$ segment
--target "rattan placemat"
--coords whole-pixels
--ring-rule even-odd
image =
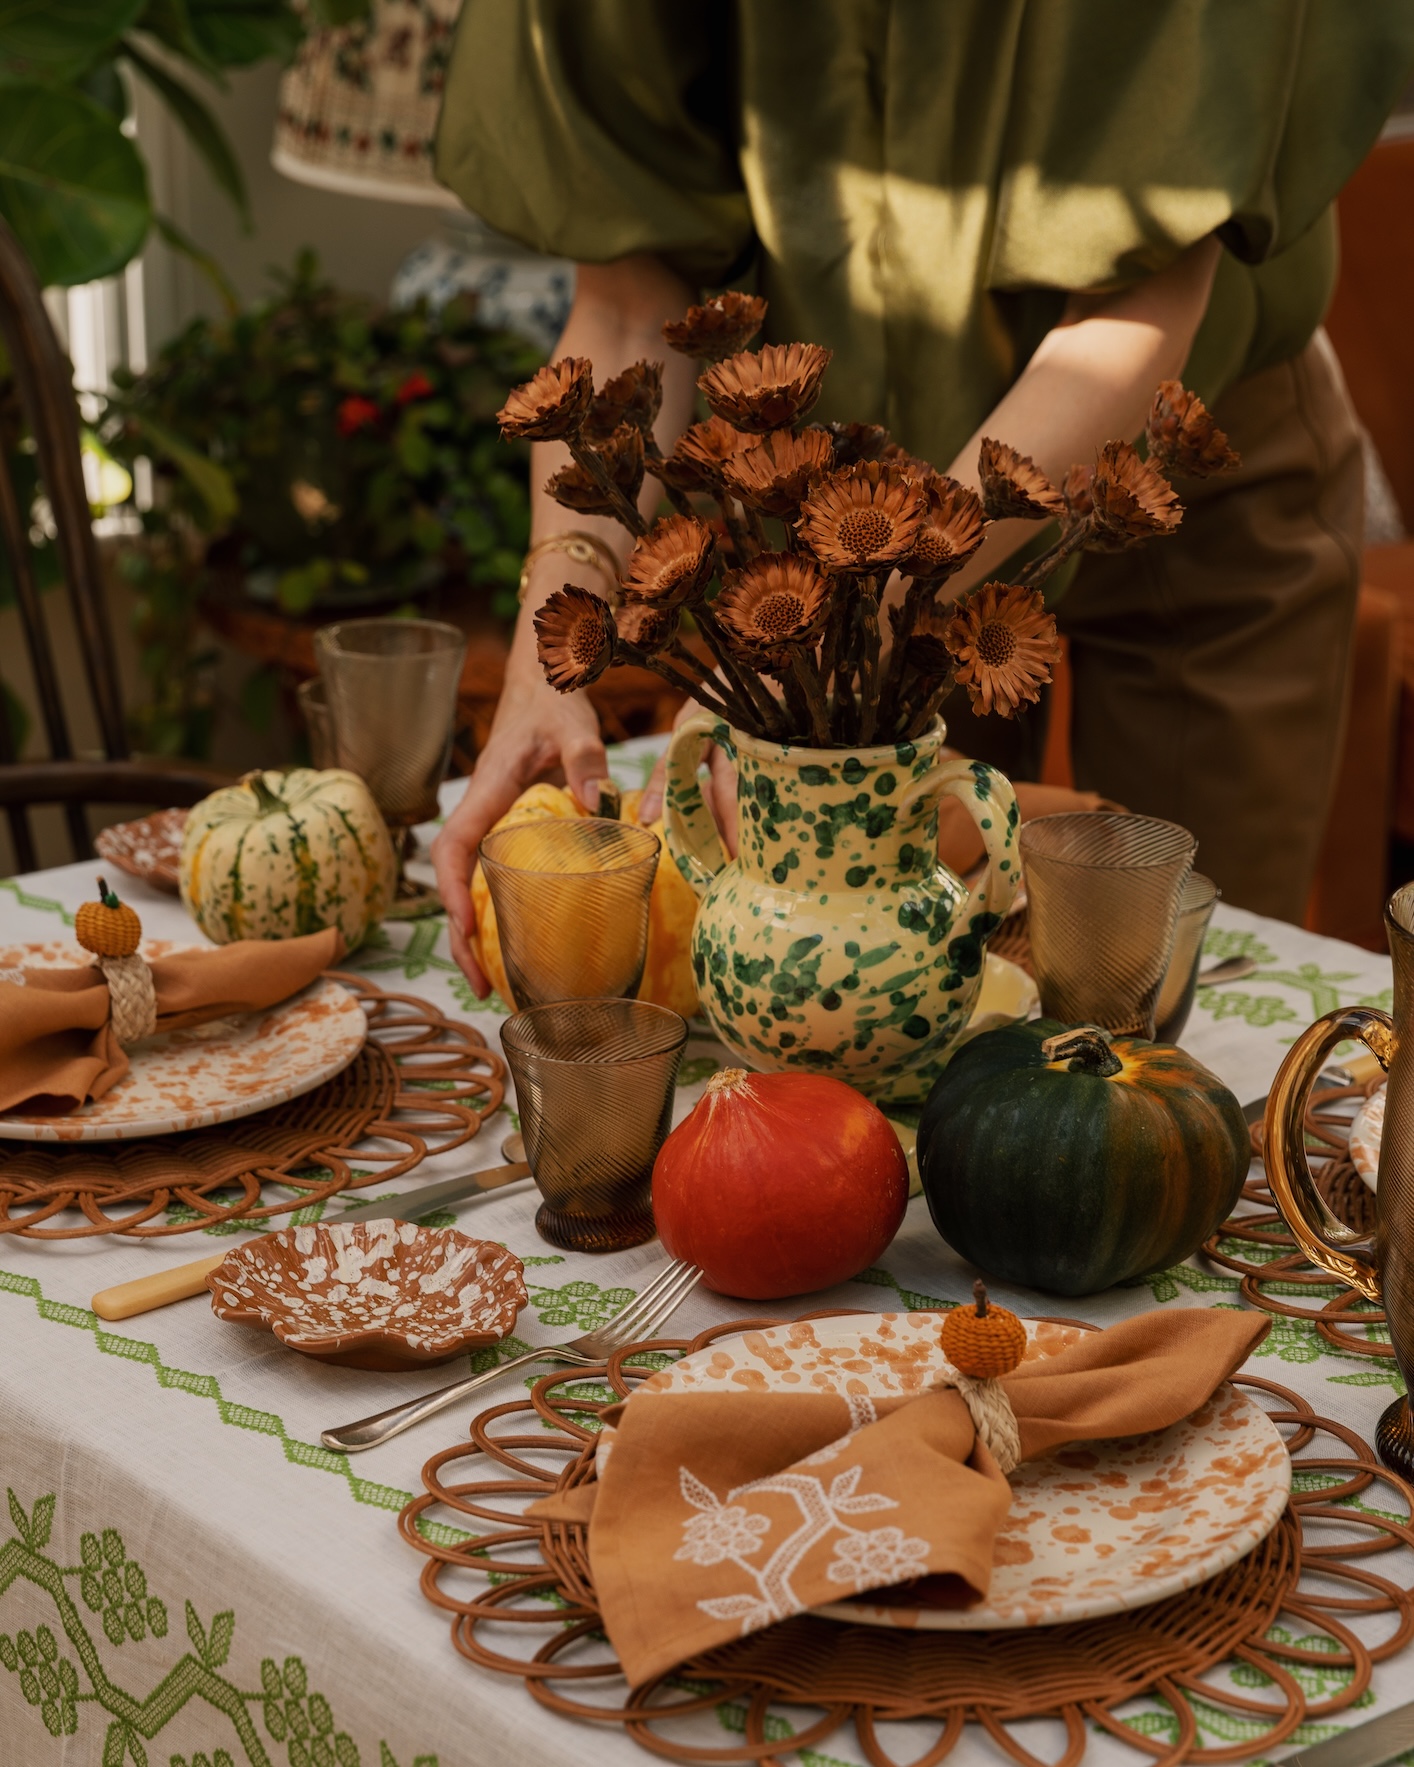
[[[1242,1195],[1247,1207],[1227,1220],[1202,1248],[1212,1261],[1240,1276],[1240,1294],[1251,1304],[1274,1315],[1305,1320],[1335,1349],[1377,1358],[1393,1358],[1383,1311],[1311,1264],[1299,1253],[1263,1176],[1248,1183]],[[1373,1233],[1376,1221],[1376,1198],[1354,1168],[1348,1153],[1351,1102],[1360,1103],[1384,1082],[1381,1076],[1371,1081],[1324,1091],[1306,1114],[1307,1145],[1313,1160],[1315,1183],[1335,1215],[1348,1227],[1363,1235]],[[1252,1130],[1253,1154],[1262,1157],[1262,1124]]]
[[[880,1731],[889,1721],[929,1722],[934,1738],[922,1753],[909,1741],[908,1767],[935,1767],[974,1726],[1021,1767],[1042,1767],[1012,1728],[1044,1716],[1064,1725],[1065,1746],[1048,1767],[1075,1767],[1095,1725],[1160,1763],[1243,1760],[1284,1742],[1300,1725],[1343,1713],[1365,1694],[1374,1664],[1400,1651],[1414,1634],[1414,1592],[1366,1567],[1372,1554],[1414,1551],[1410,1491],[1357,1435],[1271,1381],[1239,1377],[1286,1435],[1296,1474],[1292,1499],[1277,1529],[1242,1561],[1192,1591],[1116,1616],[1055,1627],[966,1633],[883,1630],[802,1616],[722,1647],[629,1694],[603,1634],[582,1527],[525,1521],[519,1509],[552,1489],[593,1479],[597,1415],[650,1370],[625,1366],[637,1354],[691,1353],[718,1338],[778,1320],[738,1320],[687,1339],[628,1346],[603,1367],[547,1375],[524,1397],[481,1413],[466,1440],[433,1457],[423,1469],[424,1492],[399,1517],[402,1536],[427,1558],[420,1583],[427,1600],[452,1615],[453,1644],[477,1668],[520,1678],[537,1702],[564,1717],[620,1727],[645,1749],[671,1761],[784,1764],[850,1725],[873,1767],[901,1767]],[[741,1740],[712,1749],[671,1735],[672,1726],[732,1704]],[[1202,1747],[1194,1702],[1263,1732],[1230,1747]],[[461,1544],[439,1544],[420,1530],[425,1516],[469,1530]],[[1301,1678],[1317,1667],[1334,1693],[1308,1697]],[[1374,1644],[1351,1629],[1355,1617],[1382,1622]],[[780,1713],[805,1707],[805,1716],[783,1736]],[[1375,1501],[1343,1506],[1380,1486]]]
[[[319,1087],[272,1109],[213,1128],[125,1143],[0,1143],[0,1232],[35,1239],[72,1239],[113,1233],[135,1238],[181,1235],[227,1222],[266,1219],[404,1175],[433,1152],[444,1153],[472,1139],[504,1098],[504,1064],[472,1026],[446,1018],[435,1006],[415,996],[389,993],[353,973],[327,972],[359,997],[369,1017],[369,1038],[351,1065]],[[282,1195],[267,1198],[265,1184],[279,1185]]]

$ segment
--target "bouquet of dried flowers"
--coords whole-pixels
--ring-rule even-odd
[[[1201,401],[1173,380],[1159,386],[1147,427],[1147,459],[1128,442],[1108,442],[1093,467],[1073,466],[1056,489],[1029,459],[1000,441],[983,439],[979,459],[980,496],[902,449],[881,426],[859,423],[807,424],[832,352],[806,342],[747,349],[766,316],[762,298],[727,292],[662,328],[666,343],[706,364],[698,383],[713,416],[688,428],[665,457],[654,440],[663,365],[640,361],[595,389],[589,360],[564,357],[516,390],[498,414],[503,437],[566,442],[573,460],[546,485],[557,501],[580,513],[614,517],[635,536],[617,606],[570,584],[549,597],[535,617],[540,660],[551,685],[566,692],[589,685],[616,662],[649,667],[744,733],[782,742],[834,748],[913,739],[927,729],[948,693],[961,684],[977,711],[1009,717],[1038,697],[1058,653],[1055,619],[1045,608],[1040,586],[1072,552],[1122,550],[1177,529],[1182,508],[1164,473],[1204,477],[1238,463]],[[1007,582],[987,582],[959,599],[944,598],[946,581],[976,552],[990,521],[1010,518],[1059,523],[1057,540]],[[638,507],[645,472],[657,478],[674,512],[649,525]],[[711,670],[682,641],[688,615],[716,661]],[[885,609],[885,589],[896,572],[903,592]]]

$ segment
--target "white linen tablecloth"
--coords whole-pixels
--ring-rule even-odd
[[[0,1237],[0,1480],[10,1493],[0,1541],[0,1767],[274,1767],[538,1767],[648,1760],[618,1729],[573,1725],[540,1711],[516,1682],[479,1673],[453,1650],[446,1621],[418,1592],[422,1561],[399,1540],[394,1523],[430,1454],[464,1437],[471,1403],[352,1460],[322,1449],[319,1432],[455,1378],[459,1364],[398,1376],[316,1365],[258,1333],[221,1324],[200,1299],[106,1326],[87,1307],[95,1290],[235,1243],[201,1233],[139,1245],[106,1238],[46,1245]],[[1210,958],[1249,951],[1260,966],[1248,980],[1201,995],[1184,1042],[1246,1101],[1265,1092],[1291,1038],[1316,1014],[1351,1001],[1390,1005],[1388,959],[1220,905],[1207,946]],[[460,1206],[458,1224],[523,1256],[531,1300],[514,1333],[518,1343],[556,1342],[615,1312],[664,1256],[656,1243],[611,1257],[561,1256],[533,1232],[534,1194],[521,1190]],[[788,1316],[819,1305],[895,1310],[969,1298],[972,1273],[935,1234],[918,1198],[878,1268],[826,1295],[762,1308],[698,1293],[670,1323],[675,1336],[748,1311]],[[1300,1322],[1277,1320],[1252,1365],[1366,1435],[1400,1383],[1391,1365],[1333,1351]],[[500,1009],[477,1003],[449,958],[442,920],[387,927],[353,962],[373,980],[471,1018],[496,1046]],[[0,882],[0,944],[60,937],[94,887],[92,863]],[[1103,1324],[1147,1308],[1237,1304],[1236,1280],[1196,1259],[1141,1284],[1062,1308]],[[177,900],[125,879],[124,890],[153,936],[192,935]],[[682,1065],[677,1116],[685,1114],[725,1052],[697,1027]],[[493,1119],[470,1149],[431,1163],[428,1178],[498,1163],[505,1118]],[[1414,1691],[1408,1659],[1383,1667],[1354,1722]],[[1207,1746],[1236,1746],[1261,1728],[1200,1704],[1198,1718]],[[723,1747],[741,1730],[741,1709],[728,1704],[698,1724],[701,1745]],[[852,1737],[838,1733],[824,1751],[801,1751],[807,1767],[862,1761]],[[625,745],[613,763],[626,784],[639,784],[649,745]],[[1054,1298],[996,1287],[997,1298],[1025,1313],[1056,1312]],[[1088,1760],[1138,1760],[1095,1728]],[[926,1746],[929,1729],[888,1739],[902,1760]],[[1339,1684],[1339,1670],[1301,1669],[1312,1694]],[[980,1764],[990,1746],[968,1737],[953,1758]],[[1038,1723],[1026,1740],[1048,1757],[1059,1739]],[[1296,1741],[1312,1741],[1340,1726],[1311,1724]],[[804,1719],[783,1713],[782,1737]]]

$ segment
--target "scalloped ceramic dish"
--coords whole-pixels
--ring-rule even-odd
[[[95,852],[109,864],[170,894],[180,893],[180,861],[188,809],[164,809],[142,818],[112,825],[100,831],[94,841]]]
[[[454,1229],[431,1229],[406,1222],[385,1220],[291,1227],[236,1248],[207,1279],[214,1313],[225,1321],[271,1330],[281,1343],[304,1354],[336,1364],[392,1372],[437,1363],[504,1339],[527,1300],[521,1261],[498,1244],[474,1239]]]

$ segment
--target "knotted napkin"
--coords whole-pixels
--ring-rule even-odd
[[[760,1372],[751,1371],[759,1390],[674,1392],[655,1376],[623,1404],[607,1412],[596,1456],[596,1479],[532,1505],[534,1518],[589,1524],[589,1557],[603,1622],[630,1684],[639,1686],[689,1657],[810,1608],[927,1574],[957,1579],[960,1606],[983,1600],[990,1585],[995,1538],[1010,1505],[1011,1491],[957,1390],[940,1387],[901,1397],[759,1389]],[[1067,1443],[1136,1435],[1168,1427],[1203,1405],[1269,1330],[1265,1317],[1228,1310],[1190,1309],[1144,1315],[1084,1337],[1051,1357],[1027,1361],[1000,1382],[1016,1418],[1020,1460],[1031,1460]]]
[[[130,1062],[112,1024],[112,1001],[107,981],[96,963],[72,968],[32,968],[4,972],[0,984],[0,1111],[23,1107],[36,1114],[63,1114],[105,1094],[127,1073]],[[156,957],[151,962],[158,1032],[174,1030],[236,1013],[263,1010],[299,992],[345,954],[345,943],[337,927],[284,941],[242,941],[223,946]]]

